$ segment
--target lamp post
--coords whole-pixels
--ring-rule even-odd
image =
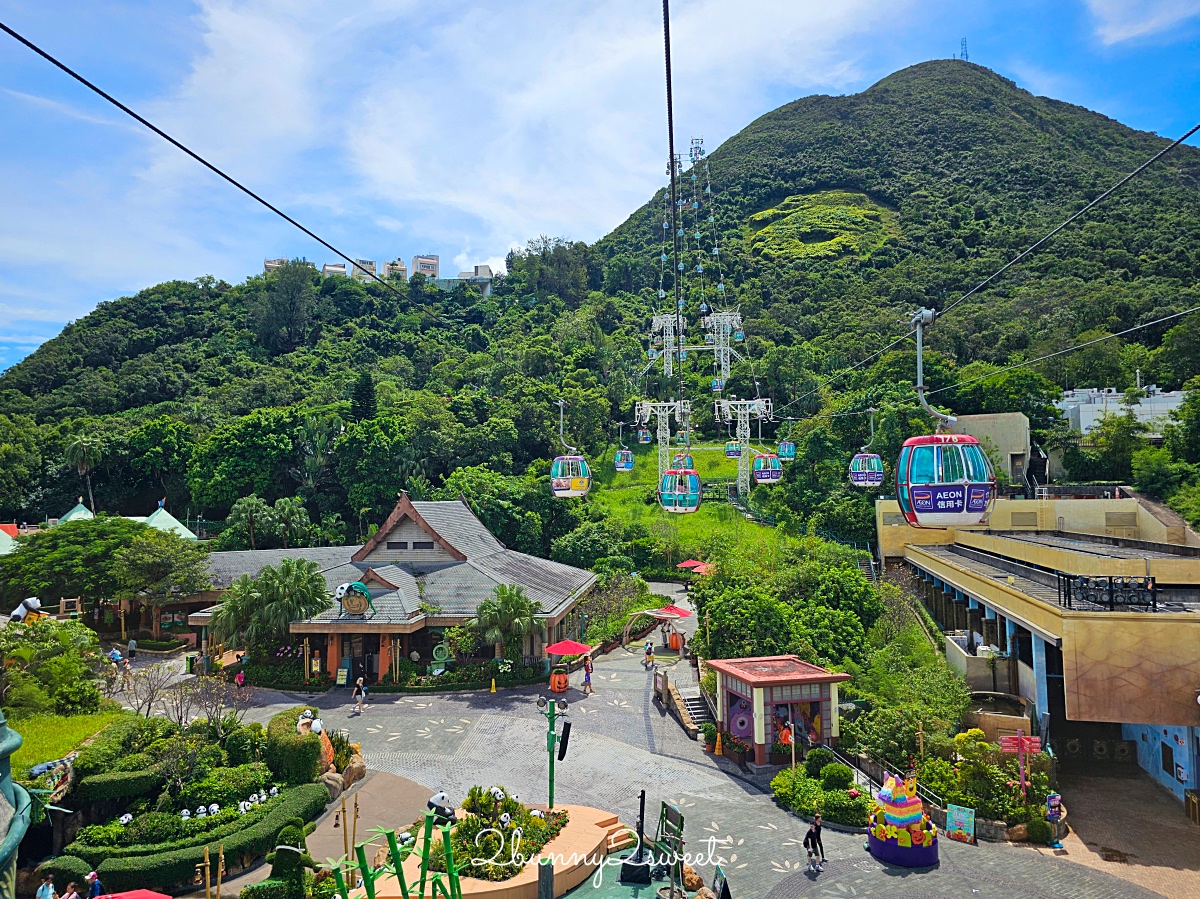
[[[548,795],[548,806],[552,811],[554,804],[554,777],[556,754],[561,759],[565,754],[570,725],[568,721],[564,724],[564,733],[560,736],[556,731],[557,718],[567,713],[567,704],[564,700],[548,699],[544,696],[540,696],[537,700],[537,707],[539,711],[548,721],[546,743],[549,760]],[[562,744],[561,753],[557,751],[560,740]]]

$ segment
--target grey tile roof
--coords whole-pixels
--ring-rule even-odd
[[[438,534],[470,559],[503,549],[503,544],[495,538],[463,502],[455,501],[421,501],[412,503],[413,507]]]
[[[306,559],[315,562],[323,571],[348,563],[350,558],[360,547],[355,545],[335,547],[322,547],[214,552],[209,555],[208,566],[210,579],[215,589],[225,589],[243,573],[255,577],[268,565],[277,565],[284,559]],[[344,581],[333,581],[334,586]]]

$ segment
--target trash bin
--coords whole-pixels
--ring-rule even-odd
[[[195,674],[195,664],[197,656],[195,653],[186,655],[185,669],[187,674]]]

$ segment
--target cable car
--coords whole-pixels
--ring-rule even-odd
[[[694,469],[694,462],[691,453],[674,453],[672,459],[671,468],[676,469]]]
[[[586,496],[590,489],[592,479],[589,465],[583,456],[561,456],[554,459],[551,470],[551,485],[554,496],[560,498]]]
[[[672,468],[665,472],[659,485],[659,502],[663,510],[670,513],[692,513],[698,510],[702,495],[699,475],[695,470]]]
[[[676,436],[676,445],[687,446],[690,444],[690,429],[681,429]]]
[[[648,444],[652,442],[651,432],[645,428],[641,428],[637,430],[637,442],[640,444]]]
[[[777,450],[777,455],[781,461],[795,461],[796,447],[793,441],[786,440],[779,443]]]
[[[745,335],[743,330],[739,329],[733,332],[733,337],[736,342],[741,342],[745,340]]]
[[[616,472],[630,471],[634,471],[634,457],[632,451],[625,449],[620,449],[615,452],[614,459],[614,468]]]
[[[715,335],[710,333],[705,335],[704,340],[706,345],[715,345]]]
[[[725,454],[727,458],[739,458],[742,453],[741,443],[734,441],[728,441],[725,445]]]
[[[902,513],[911,526],[926,528],[940,528],[986,524],[996,495],[996,481],[993,469],[977,439],[964,434],[934,434],[909,438],[903,445],[897,467],[897,494]]]
[[[849,469],[849,478],[852,486],[869,488],[880,486],[884,479],[884,468],[882,458],[877,454],[860,452],[853,457]]]
[[[753,476],[756,483],[761,484],[772,484],[778,481],[782,475],[782,465],[777,455],[756,453],[753,462]]]
[[[720,378],[714,378],[711,382],[711,388],[714,393],[720,393],[724,388],[724,381]]]

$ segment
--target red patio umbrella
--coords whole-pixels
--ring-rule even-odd
[[[172,899],[169,895],[145,889],[138,889],[117,893],[107,893],[102,895],[99,899]]]
[[[690,611],[671,604],[657,610],[658,612],[671,614],[683,618],[690,617],[693,613]]]
[[[701,563],[693,568],[693,573],[701,575],[710,575],[713,571],[715,566],[711,563]]]
[[[556,655],[578,655],[592,652],[592,647],[577,641],[566,639],[545,647],[545,651],[549,654]]]
[[[690,559],[677,564],[676,568],[688,569],[703,565],[704,563],[694,559]]]

